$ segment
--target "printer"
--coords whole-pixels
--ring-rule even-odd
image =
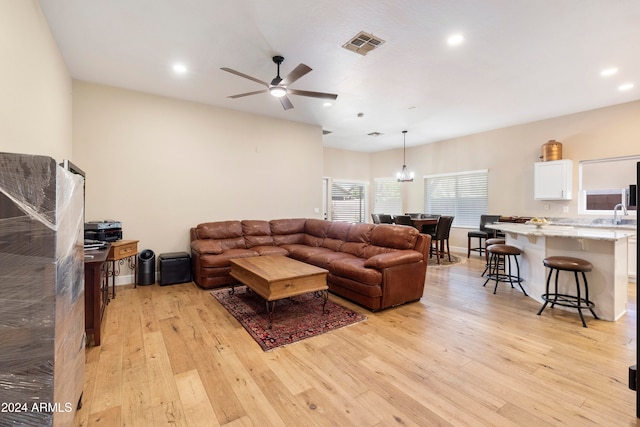
[[[101,221],[90,221],[85,223],[84,228],[84,236],[85,240],[92,240],[108,242],[118,241],[122,239],[122,224],[120,221],[110,220],[103,220]]]

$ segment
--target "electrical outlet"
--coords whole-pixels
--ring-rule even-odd
[[[550,209],[550,204],[546,203],[544,205],[544,209],[545,211],[549,211]]]

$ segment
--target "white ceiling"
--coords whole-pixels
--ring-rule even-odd
[[[319,125],[332,133],[323,137],[325,146],[370,152],[402,147],[402,130],[407,130],[407,146],[415,145],[640,99],[640,1],[634,0],[368,0],[43,0],[39,1],[73,78],[82,80],[209,104],[289,120]],[[219,70],[225,66],[268,82],[277,74],[271,57],[277,54],[286,57],[280,71],[283,77],[301,62],[314,70],[294,83],[291,88],[339,94],[332,107],[323,107],[323,100],[289,95],[295,108],[285,112],[277,99],[265,94],[229,100],[226,96],[263,89],[259,84]],[[386,42],[378,49],[363,57],[340,47],[360,31],[370,32]],[[456,48],[447,45],[446,38],[457,31],[465,35],[465,42]],[[184,76],[176,76],[171,65],[179,60],[190,70]],[[599,71],[614,66],[620,69],[616,75],[603,79]],[[620,83],[635,82],[635,88],[624,92],[617,90]],[[382,132],[382,137],[366,136],[372,132]]]

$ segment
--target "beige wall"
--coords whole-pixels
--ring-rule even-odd
[[[423,179],[424,175],[483,169],[489,169],[489,213],[526,216],[578,216],[578,161],[640,154],[640,101],[599,109],[490,131],[454,139],[407,148],[407,167],[415,172],[416,180],[412,183],[406,183],[405,211],[424,211]],[[553,138],[563,143],[563,158],[574,160],[573,180],[574,198],[570,201],[537,201],[533,199],[533,163],[539,160],[542,144]],[[347,174],[354,173],[353,179],[362,180],[363,173],[370,172],[368,181],[372,182],[375,177],[392,177],[402,165],[402,149],[367,154],[361,153],[359,157],[366,164],[359,169],[357,165],[350,164],[342,170],[325,167],[325,175],[343,178],[352,178]],[[340,150],[325,149],[325,164],[334,165],[352,156]],[[451,238],[452,246],[466,248],[466,229],[454,229]],[[565,205],[569,210],[568,214],[563,212]],[[548,203],[549,210],[544,209]]]
[[[202,222],[235,219],[268,219],[294,217],[319,217],[322,200],[321,182],[323,157],[321,127],[268,118],[199,104],[82,82],[73,81],[73,160],[87,172],[86,220],[116,219],[122,221],[124,238],[140,240],[139,249],[151,248],[157,254],[189,250],[188,229]]]
[[[0,55],[2,63],[0,70],[0,151],[44,155],[50,156],[59,161],[72,156],[71,79],[37,1],[33,0],[5,0],[0,3]]]
[[[347,179],[357,181],[370,181],[372,177],[370,164],[371,160],[371,155],[367,153],[342,150],[328,147],[324,147],[324,157],[323,172],[325,176],[334,179]]]

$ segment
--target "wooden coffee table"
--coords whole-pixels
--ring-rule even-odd
[[[266,301],[266,306],[271,329],[273,322],[273,315],[276,301],[282,299],[306,293],[317,292],[324,298],[323,313],[326,313],[325,308],[328,297],[326,278],[328,271],[284,256],[274,255],[276,256],[263,256],[233,259],[231,261],[231,276],[252,290]]]

